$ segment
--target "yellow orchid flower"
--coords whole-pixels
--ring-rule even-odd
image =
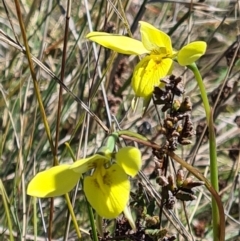
[[[129,199],[130,189],[130,182],[127,175],[135,176],[141,167],[141,154],[138,148],[132,147],[125,147],[120,149],[115,156],[116,163],[111,164],[111,155],[107,150],[103,153],[98,153],[87,158],[81,159],[70,165],[65,164],[53,167],[37,174],[30,182],[28,186],[27,193],[29,195],[37,197],[52,197],[62,195],[70,191],[76,184],[82,174],[91,169],[94,169],[93,174],[84,178],[84,183],[83,188],[88,201],[100,216],[107,218],[115,218],[123,211],[126,206]]]
[[[130,183],[128,179],[127,175],[121,167],[116,164],[111,165],[107,170],[104,166],[104,160],[99,159],[98,162],[97,167],[94,172],[92,176],[87,176],[84,180],[84,186],[83,188],[88,201],[91,205],[97,212],[101,216],[107,218],[113,218],[119,215],[124,209],[129,199],[130,189]]]
[[[178,52],[173,50],[171,40],[169,36],[148,23],[140,20],[140,25],[141,41],[121,35],[110,34],[102,32],[91,32],[86,37],[90,40],[115,51],[123,54],[134,55],[138,55],[147,54],[136,66],[134,70],[131,85],[137,97],[142,97],[146,99],[150,99],[155,86],[160,86],[160,79],[171,73],[173,64],[173,59],[176,59],[180,65],[185,66],[191,64],[202,56],[206,50],[206,43],[202,41],[193,42],[185,46]]]

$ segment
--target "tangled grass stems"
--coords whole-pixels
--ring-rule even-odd
[[[103,49],[97,55],[97,61],[92,55],[91,48],[87,49],[85,36],[89,31],[84,4],[72,2],[71,25],[67,41],[63,41],[66,10],[60,12],[60,5],[38,6],[30,2],[20,2],[26,28],[27,42],[30,47],[29,56],[40,68],[33,66],[41,99],[51,138],[55,138],[59,84],[68,92],[63,92],[63,110],[59,127],[59,145],[54,147],[60,163],[71,162],[62,144],[67,140],[78,158],[90,155],[101,145],[101,140],[109,133],[110,125],[108,115],[115,115],[114,119],[121,128],[137,132],[144,121],[150,121],[150,125],[161,125],[165,117],[158,106],[159,120],[153,105],[142,120],[139,108],[133,116],[129,108],[133,95],[129,87],[130,77],[137,60],[129,57],[113,54]],[[238,172],[239,148],[237,120],[239,105],[237,94],[239,90],[238,78],[239,54],[234,37],[236,33],[235,28],[239,12],[234,4],[228,5],[227,1],[214,3],[207,1],[191,5],[179,3],[178,7],[168,2],[154,4],[136,1],[123,1],[121,6],[116,2],[90,0],[85,2],[89,9],[89,16],[94,30],[101,31],[108,29],[112,33],[124,34],[130,29],[134,37],[138,39],[138,20],[146,21],[165,32],[171,33],[173,46],[180,50],[186,39],[196,39],[207,40],[209,46],[206,56],[197,63],[203,76],[208,98],[213,109],[213,119],[215,128],[219,186],[221,201],[225,208],[226,215],[221,211],[220,220],[226,219],[225,239],[233,241],[237,240],[238,199],[239,191],[236,176]],[[5,1],[5,6],[0,5],[2,10],[0,35],[1,45],[1,95],[5,96],[0,100],[1,112],[0,128],[1,158],[0,176],[9,198],[10,218],[12,222],[12,230],[7,224],[7,213],[1,208],[1,230],[6,231],[1,235],[8,239],[17,238],[42,240],[44,235],[44,218],[49,215],[49,204],[45,199],[41,200],[42,207],[37,202],[33,206],[31,199],[23,192],[35,172],[49,168],[53,160],[51,149],[45,130],[39,107],[35,102],[34,84],[30,80],[29,64],[25,61],[27,49],[21,45],[20,23],[10,3]],[[193,238],[188,231],[183,229],[187,219],[178,204],[176,209],[161,217],[163,222],[159,224],[154,216],[156,213],[147,212],[151,217],[146,216],[137,220],[144,222],[156,221],[160,231],[146,229],[147,238],[152,241],[154,234],[159,240],[174,238],[172,235],[178,234],[178,237],[212,240],[214,236],[210,216],[210,203],[205,194],[207,187],[201,187],[203,194],[199,201],[199,205],[190,222]],[[142,206],[141,200],[133,196],[140,191],[134,178],[130,204],[134,203],[141,207],[149,207],[151,201],[151,192],[158,193],[154,196],[160,205],[155,207],[158,211],[162,204],[158,197],[163,198],[162,189],[154,181],[154,174],[150,175],[151,167],[156,161],[146,143],[141,143],[140,148],[144,154],[144,168],[142,172],[148,181],[144,188],[146,196],[142,199],[150,202]],[[67,209],[63,198],[55,198],[54,203],[55,209],[52,230],[52,240],[62,237],[74,238],[76,231],[72,222],[68,230],[64,228],[67,222],[65,216]],[[198,134],[193,139],[199,145],[193,158],[191,145],[179,148],[176,154],[183,160],[194,158],[194,166],[201,174],[207,165],[209,150],[207,142],[208,136],[203,134],[203,141],[198,140]],[[191,96],[194,108],[192,114],[194,127],[204,127],[204,123],[198,123],[206,117],[203,113],[199,93],[195,87],[191,74],[186,72],[184,84],[186,96]],[[91,229],[82,191],[79,187],[73,209],[81,230]],[[119,233],[114,231],[114,223],[104,219],[103,237],[96,238],[110,239],[127,238],[122,228],[129,228],[120,216],[115,222]],[[159,237],[166,232],[167,220],[172,218],[182,231],[172,228],[167,237]],[[174,161],[172,167],[167,168],[166,177],[175,177],[174,169],[180,166]],[[69,57],[62,64],[63,48],[65,42],[68,46]],[[64,84],[58,77],[58,73],[65,63]],[[82,231],[83,240],[93,240],[92,236]],[[194,207],[194,200],[186,206],[188,214]],[[155,136],[157,146],[161,145],[162,137]],[[127,235],[128,239],[135,239],[138,233]],[[102,98],[101,86],[104,85],[106,96]],[[117,145],[126,145],[121,138]],[[133,213],[140,211],[131,205]],[[103,71],[102,78],[95,69]],[[106,114],[105,106],[109,105],[109,113]],[[135,140],[131,138],[123,138],[127,142]],[[42,222],[38,220],[42,208]],[[183,69],[177,69],[177,77]],[[147,132],[146,136],[151,140],[152,136]],[[89,120],[83,119],[87,112]],[[85,134],[84,143],[80,141]],[[235,82],[231,91],[231,82]],[[140,176],[139,184],[144,177]],[[27,216],[21,215],[27,211]],[[34,56],[41,56],[37,60]],[[90,89],[94,85],[94,92]],[[80,104],[76,109],[76,102]],[[232,12],[235,7],[235,16]],[[63,4],[61,8],[67,7]],[[210,180],[207,173],[206,178]]]

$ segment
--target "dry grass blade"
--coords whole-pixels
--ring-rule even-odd
[[[124,146],[137,146],[141,152],[143,165],[138,177],[131,179],[131,196],[129,203],[135,218],[136,231],[132,231],[123,215],[114,220],[105,220],[97,225],[102,227],[102,237],[94,237],[88,216],[86,200],[80,183],[72,196],[73,208],[84,241],[97,240],[134,240],[145,241],[200,240],[213,241],[211,195],[215,196],[220,208],[221,223],[225,223],[227,230],[221,230],[222,239],[229,241],[236,241],[239,237],[240,208],[239,204],[240,114],[240,96],[239,71],[240,59],[239,36],[239,1],[207,0],[203,1],[159,0],[124,0],[120,2],[116,0],[50,1],[45,4],[39,0],[29,1],[14,0],[18,7],[14,7],[14,2],[3,0],[0,4],[0,131],[0,177],[1,183],[0,224],[0,240],[46,240],[47,229],[52,224],[49,237],[52,241],[67,240],[77,240],[76,227],[68,216],[68,210],[63,197],[55,198],[52,206],[54,209],[52,222],[48,219],[50,215],[48,199],[42,199],[34,203],[26,193],[27,185],[35,174],[51,167],[54,157],[61,164],[70,164],[73,160],[88,157],[100,148],[105,137],[113,131],[132,131],[137,137],[122,134],[118,141],[116,150]],[[127,36],[141,40],[138,21],[146,21],[169,35],[174,49],[179,50],[190,41],[206,41],[208,46],[206,53],[197,63],[202,76],[210,104],[214,111],[213,120],[216,141],[219,193],[215,192],[210,184],[209,157],[209,132],[198,86],[191,72],[174,62],[174,79],[181,78],[181,96],[172,95],[171,83],[165,83],[165,87],[160,90],[163,96],[153,98],[164,104],[151,104],[144,117],[141,116],[142,103],[140,99],[135,113],[130,109],[134,94],[131,85],[132,74],[139,61],[139,57],[123,55],[102,47],[87,40],[85,36],[91,31],[100,31]],[[192,111],[176,114],[171,103],[174,99],[176,105],[189,99]],[[176,124],[187,129],[189,137],[184,139]],[[171,124],[172,118],[179,119],[166,134],[166,123]],[[67,141],[72,150],[71,156],[64,145]],[[206,184],[193,190],[188,186],[201,184]],[[43,111],[48,128],[44,123],[41,116]],[[42,101],[40,110],[36,96]],[[167,92],[171,96],[165,104]],[[180,135],[181,145],[175,140]],[[184,173],[179,180],[179,169]],[[144,142],[137,133],[145,137]],[[162,150],[166,151],[162,159]],[[184,181],[187,188],[181,186]],[[160,178],[164,185],[160,185]]]

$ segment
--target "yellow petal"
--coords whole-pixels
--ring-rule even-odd
[[[93,175],[94,176],[89,176],[84,179],[84,191],[89,202],[99,215],[106,218],[114,218],[118,216],[124,209],[128,201],[130,192],[130,183],[125,173],[121,167],[114,163],[109,169],[106,169],[105,175],[101,177],[103,182],[102,189],[98,184],[97,178]]]
[[[140,28],[141,36],[143,44],[147,50],[148,50],[153,54],[162,54],[167,57],[171,57],[172,53],[172,47],[171,40],[169,36],[163,32],[159,30],[150,24],[146,22],[140,21]]]
[[[178,63],[183,66],[189,65],[196,61],[197,60],[205,53],[206,49],[207,46],[205,42],[201,41],[195,41],[197,42],[193,42],[185,46],[178,52],[177,57]]]
[[[108,160],[107,156],[96,154],[91,156],[90,157],[78,160],[71,165],[70,168],[72,170],[75,172],[82,174],[91,169],[96,168],[98,160],[103,160],[101,159]]]
[[[90,40],[95,42],[105,47],[115,51],[119,53],[131,55],[138,55],[145,54],[149,52],[144,46],[141,41],[135,39],[120,35],[110,34],[103,32],[91,32],[85,37]]]
[[[141,168],[142,162],[141,157],[141,153],[138,148],[137,148],[129,146],[127,147],[122,148],[117,152],[116,157],[117,164],[121,166],[127,174],[133,177],[136,175]]]
[[[70,165],[60,165],[51,168],[45,171],[39,172],[30,182],[27,189],[27,194],[31,196],[40,197],[53,197],[62,195],[68,192],[73,189],[80,177],[80,174],[73,171],[69,169]]]
[[[157,61],[153,59],[150,54],[150,56],[147,56],[140,61],[135,68],[134,71],[131,83],[131,85],[136,95],[136,96],[145,98],[149,97],[152,93],[154,89],[154,86],[159,86],[160,84],[160,78],[162,78],[171,73],[172,69],[172,59],[168,59],[168,58]]]

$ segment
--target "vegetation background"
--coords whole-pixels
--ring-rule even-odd
[[[216,105],[214,117],[217,147],[220,195],[224,206],[226,222],[226,240],[240,240],[240,178],[239,174],[240,122],[239,45],[240,2],[227,0],[186,1],[102,0],[42,1],[38,0],[20,1],[3,0],[0,4],[0,120],[0,240],[43,240],[47,240],[47,229],[49,225],[49,216],[53,213],[51,232],[52,240],[77,240],[76,233],[68,215],[66,203],[63,197],[54,198],[54,210],[51,209],[51,200],[46,199],[36,200],[26,195],[27,184],[36,173],[53,165],[53,155],[57,156],[61,164],[72,161],[64,143],[68,141],[77,159],[92,154],[101,144],[106,134],[103,126],[127,129],[136,132],[145,127],[148,138],[161,145],[162,139],[153,128],[159,124],[158,116],[164,116],[160,109],[152,104],[143,118],[141,111],[141,102],[135,113],[131,110],[131,104],[134,94],[130,87],[131,74],[139,58],[132,56],[124,56],[97,46],[97,55],[94,55],[92,44],[84,38],[92,26],[93,30],[125,34],[129,28],[135,38],[140,38],[138,24],[139,20],[147,21],[171,36],[173,46],[176,50],[190,41],[199,40],[206,41],[208,45],[207,52],[197,63],[202,74],[211,105]],[[177,152],[181,157],[193,165],[209,179],[209,153],[207,139],[207,134],[200,138],[205,125],[205,115],[197,85],[191,73],[176,66],[173,74],[183,76],[186,96],[190,96],[193,106],[192,119],[197,132],[190,145],[179,148]],[[173,210],[176,218],[175,222],[182,224],[192,240],[212,240],[211,211],[211,197],[206,188],[202,187],[196,190],[197,200],[185,203],[177,202]],[[90,226],[86,203],[80,186],[75,198],[74,209],[84,240],[91,240],[89,233]],[[37,81],[33,81],[18,18],[15,4],[19,2],[28,43],[34,64],[33,70]],[[141,146],[143,157],[143,171],[148,178],[153,171],[154,159],[151,148]],[[185,236],[180,235],[165,218],[164,227],[179,240],[187,240]],[[51,146],[43,121],[43,110],[49,127],[51,136],[55,147]],[[160,189],[151,178],[149,183],[158,193]],[[105,221],[106,227],[113,227],[113,222]],[[104,125],[97,124],[95,114]],[[38,96],[44,105],[41,111]],[[61,91],[62,81],[67,88]],[[133,187],[137,186],[137,180],[133,180]],[[221,99],[215,103],[218,93]],[[146,183],[139,178],[138,182]],[[189,220],[190,231],[187,224]],[[169,172],[174,172],[170,167]],[[84,109],[82,102],[86,104]],[[59,102],[61,109],[59,113]]]

